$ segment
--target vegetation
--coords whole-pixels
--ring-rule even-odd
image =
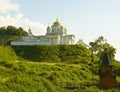
[[[13,61],[14,61],[18,59],[18,58],[16,54],[13,49],[9,46],[0,46],[0,61],[10,61],[8,62]]]
[[[89,65],[85,64],[80,65],[80,64],[75,65],[75,64],[54,63],[40,63],[36,62],[32,63],[33,62],[26,62],[21,61],[17,62],[0,62],[0,90],[3,92],[42,92],[118,92],[118,90],[117,89],[107,90],[99,90],[98,85],[99,87],[99,80],[97,75],[93,75],[93,74],[90,70],[91,67]]]
[[[91,48],[87,48],[83,46],[79,45],[65,45],[41,46],[0,46],[0,91],[3,92],[119,92],[119,89],[99,89],[99,81],[98,70],[101,63],[100,58],[101,53],[102,55],[103,47],[107,45],[109,49],[109,54],[114,62],[113,61],[114,67],[115,72],[116,70],[118,87],[119,88],[120,84],[120,63],[115,61],[114,56],[115,52],[115,48],[113,48],[110,44],[106,43],[105,39],[103,37],[99,37],[95,42],[90,42]],[[10,34],[12,33],[2,34],[0,30],[0,34],[2,39],[4,38],[6,42],[6,44],[10,41],[17,38],[25,34],[17,35],[13,33],[16,31],[11,31],[14,36],[10,37],[8,37],[12,35]],[[7,28],[5,28],[10,30],[11,27]]]
[[[41,53],[43,49],[46,49],[50,51],[51,52],[49,52],[52,56],[54,52],[54,55],[58,54],[57,55],[59,56],[60,60],[67,60],[66,57],[67,59],[69,55],[70,59],[71,57],[70,64],[68,61],[66,62],[58,61],[60,62],[55,62],[54,59],[48,58],[46,60],[44,59],[43,60],[47,62],[42,62],[42,60],[39,62],[32,62],[21,58],[20,55],[19,56],[19,57],[15,54],[20,54],[20,53],[14,52],[15,48],[18,52],[19,48],[21,51],[21,57],[23,54],[22,49],[25,49],[26,52],[26,50],[25,47],[21,48],[14,47],[14,50],[12,47],[6,46],[1,46],[0,49],[0,91],[3,92],[50,92],[117,92],[120,90],[116,89],[100,90],[99,87],[99,77],[97,73],[99,65],[98,59],[97,56],[94,56],[94,57],[96,61],[92,62],[91,61],[92,58],[90,57],[92,53],[91,54],[90,50],[84,47],[80,46],[52,46],[54,47],[48,46],[33,46],[33,49],[31,51],[35,51],[34,53],[32,52],[32,55],[39,49],[42,48]],[[118,86],[120,83],[120,63],[116,62],[114,63],[115,67],[114,68],[117,72],[117,78]],[[71,56],[73,55],[77,56],[78,54],[82,57],[77,59],[83,59],[75,64],[71,62],[71,61],[75,62],[74,61],[75,58]],[[77,54],[74,53],[73,48],[74,50],[78,49],[78,52],[76,52]],[[65,54],[64,57],[57,52]],[[88,55],[88,56],[85,61],[85,59],[84,55]],[[52,51],[52,47],[56,51],[52,52]],[[49,62],[46,61],[50,59],[52,60]],[[29,47],[29,50],[32,49],[32,48]],[[72,50],[71,50],[68,49],[72,48]],[[54,57],[52,58],[57,58],[55,57]],[[69,50],[68,52],[66,51]],[[81,50],[81,55],[80,53]],[[45,54],[43,57],[44,58]],[[63,52],[62,50],[63,48]],[[70,52],[71,51],[71,55]],[[53,63],[52,61],[53,59]]]
[[[90,50],[83,46],[79,45],[64,45],[66,46],[62,45],[63,46],[59,45],[51,45],[47,46],[12,46],[12,47],[18,56],[19,56],[25,59],[38,62],[44,61],[55,62],[64,62],[73,63],[77,63],[84,62],[82,63],[91,62],[91,56],[92,54]],[[96,57],[95,60],[96,61],[100,60]]]
[[[22,27],[17,28],[13,26],[8,26],[6,27],[1,27],[0,30],[0,35],[12,35],[17,36],[26,35],[26,33]]]
[[[115,56],[116,50],[112,45],[108,43],[106,39],[102,36],[98,37],[94,42],[91,42],[89,43],[91,47],[91,49],[95,55],[96,54],[100,59],[101,57],[103,53],[102,53],[106,47],[108,50],[109,56],[112,61],[115,61]]]
[[[25,32],[23,28],[19,27],[20,28],[17,28],[13,26],[9,26],[5,27],[0,27],[0,45],[9,45],[11,41],[12,41],[21,37],[22,36],[27,34],[27,32]]]

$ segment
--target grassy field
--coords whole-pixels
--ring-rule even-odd
[[[17,57],[16,53],[14,51],[11,47],[0,47],[0,92],[119,92],[119,90],[118,89],[100,90],[99,87],[99,77],[97,73],[99,66],[98,68],[98,64],[94,64],[94,62],[88,62],[90,63],[84,62],[86,63],[82,62],[78,64],[74,64],[62,62],[54,62],[56,63],[50,62],[34,62]],[[118,74],[117,79],[119,85],[120,82],[120,78]],[[117,64],[119,66],[115,67],[115,69],[119,69],[120,64],[117,63]]]
[[[18,61],[20,62],[0,62],[0,91],[3,92],[105,92],[118,92],[118,90],[117,89],[107,90],[99,90],[99,77],[91,72],[90,66],[83,64],[73,64],[55,63],[45,63],[22,61]]]

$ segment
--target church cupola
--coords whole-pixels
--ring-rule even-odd
[[[110,58],[109,58],[107,49],[106,48],[103,54],[102,61],[102,62],[98,73],[100,78],[100,88],[108,89],[111,88],[116,88],[116,74],[112,71],[112,67],[113,65],[111,63]]]
[[[47,34],[50,34],[51,33],[51,29],[48,25],[47,30]]]
[[[61,26],[61,24],[58,19],[58,17],[55,22],[54,22],[52,26]]]
[[[57,18],[55,22],[52,24],[51,29],[51,33],[53,34],[57,34],[66,35],[67,34],[65,29],[59,21],[58,18]]]
[[[31,29],[29,27],[28,33],[31,34],[32,34]]]
[[[34,36],[33,35],[30,28],[29,28],[28,32],[28,36],[30,37]]]

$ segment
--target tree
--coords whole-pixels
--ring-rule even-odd
[[[95,54],[96,54],[100,59],[102,55],[105,48],[109,49],[108,50],[108,53],[111,60],[115,60],[115,56],[116,50],[113,46],[108,43],[106,39],[102,36],[100,36],[101,37],[97,37],[99,38],[94,41],[95,42],[90,42],[89,45],[90,45],[93,52]]]
[[[27,35],[27,32],[21,27],[20,26],[17,30],[17,35],[21,36],[26,35]]]
[[[17,28],[13,26],[9,26],[11,25],[7,26],[6,33],[9,35],[16,35]]]
[[[3,27],[0,28],[0,35],[2,35],[6,33],[6,29],[4,25]]]
[[[27,34],[27,32],[21,27],[17,28],[14,26],[8,25],[10,26],[4,27],[6,26],[0,27],[0,45],[4,45],[2,44],[7,45],[9,45],[11,41],[15,40],[21,37],[22,36],[28,35]]]
[[[0,35],[7,35],[18,36],[22,36],[27,34],[27,32],[21,27],[17,28],[14,26],[8,25],[10,26],[4,27],[6,26],[0,27]]]

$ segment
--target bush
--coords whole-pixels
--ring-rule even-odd
[[[86,47],[79,45],[49,45],[47,46],[12,46],[12,47],[18,56],[19,56],[25,59],[37,62],[43,62],[41,61],[50,62],[61,62],[74,63],[78,63],[83,62],[81,63],[85,62],[83,63],[91,62],[91,53]]]

